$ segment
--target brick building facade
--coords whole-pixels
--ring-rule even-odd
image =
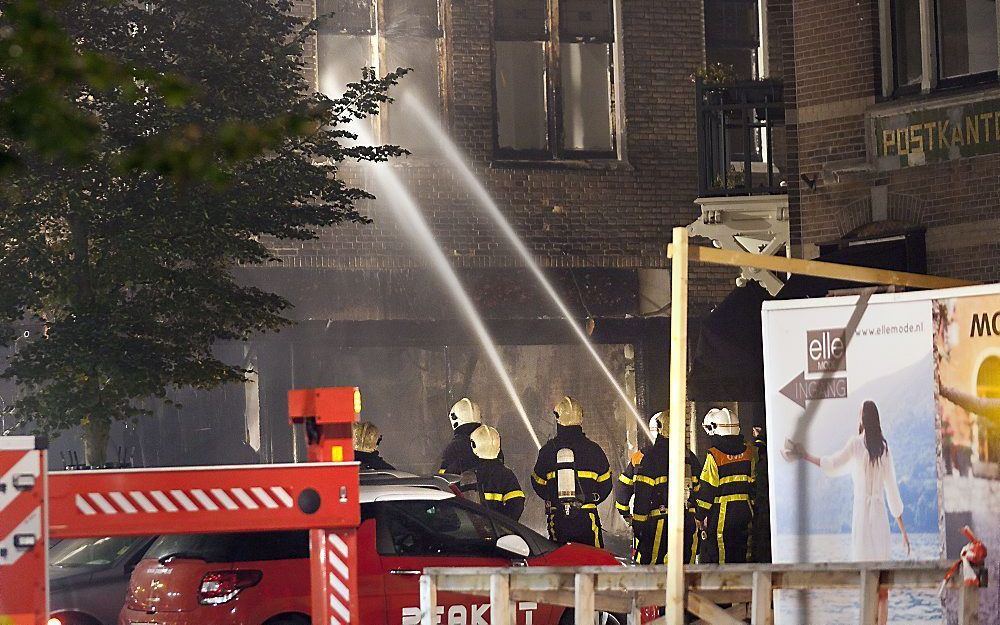
[[[998,176],[1000,137],[992,120],[977,119],[975,135],[964,129],[965,117],[1000,108],[1000,91],[997,79],[996,11],[994,2],[929,2],[927,16],[933,23],[921,24],[917,4],[884,0],[848,1],[768,0],[769,74],[784,79],[790,153],[788,178],[794,237],[802,246],[799,255],[815,256],[819,244],[848,237],[876,237],[917,229],[926,231],[926,272],[984,282],[999,281],[1000,183]],[[944,143],[939,141],[937,123],[949,120]],[[963,125],[961,142],[953,142],[956,124]]]

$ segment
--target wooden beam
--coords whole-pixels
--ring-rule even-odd
[[[711,625],[745,625],[744,621],[731,615],[725,610],[714,603],[693,592],[689,592],[687,598],[687,609],[691,612]],[[669,610],[666,617],[670,618]]]
[[[860,571],[860,625],[877,625],[878,621],[879,603],[879,571],[869,569],[865,569]]]
[[[959,580],[959,595],[958,618],[958,625],[979,625],[980,621],[979,615],[980,599],[980,588],[967,586]]]
[[[744,622],[747,615],[747,604],[738,604],[728,608],[724,609],[724,611],[741,622]],[[712,625],[707,621],[699,620],[691,624],[693,625]]]
[[[673,228],[673,246],[675,253],[671,267],[671,330],[669,408],[668,510],[676,512],[668,515],[667,544],[667,579],[665,601],[667,625],[684,625],[685,615],[685,587],[683,553],[684,514],[675,513],[685,509],[684,497],[686,437],[686,401],[688,293],[688,236],[686,228]]]
[[[924,289],[939,289],[975,285],[970,281],[897,271],[855,266],[812,260],[805,260],[780,256],[768,256],[701,246],[690,246],[687,256],[690,261],[739,267],[748,267],[782,273],[788,273],[863,283],[901,286]],[[676,238],[675,243],[668,246],[667,254],[670,259],[674,257],[676,245]]]
[[[498,573],[491,576],[490,583],[491,625],[516,625],[516,607],[512,605],[510,593],[510,581],[508,575]]]
[[[774,621],[773,614],[773,600],[772,579],[769,573],[759,571],[753,573],[753,580],[751,620],[752,625],[773,625]]]
[[[434,575],[422,574],[419,580],[419,588],[421,612],[420,617],[421,621],[421,625],[436,625],[437,589],[436,578]]]
[[[577,574],[575,577],[575,591],[576,593],[574,611],[575,625],[593,625],[595,621],[594,576],[589,574]]]

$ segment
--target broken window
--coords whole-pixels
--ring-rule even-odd
[[[340,97],[348,83],[359,81],[363,67],[373,67],[380,75],[404,67],[410,70],[389,93],[399,104],[385,104],[382,114],[371,121],[375,131],[374,141],[396,144],[418,154],[433,146],[432,134],[423,129],[414,112],[416,106],[426,107],[435,115],[440,111],[439,66],[439,41],[441,36],[437,0],[317,0],[317,15],[320,19],[318,38],[318,73],[320,90],[331,98]]]
[[[497,153],[503,157],[560,159],[565,158],[609,158],[615,156],[614,91],[613,87],[615,30],[612,0],[558,0],[553,3],[542,0],[495,0],[495,105]],[[549,12],[550,5],[557,10],[557,21]]]
[[[496,54],[495,81],[498,145],[501,150],[544,154],[548,147],[547,137],[548,129],[546,98],[545,43],[548,39],[546,0],[496,0]]]

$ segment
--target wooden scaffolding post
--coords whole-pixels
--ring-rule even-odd
[[[671,335],[670,358],[668,508],[672,513],[668,515],[666,606],[665,625],[683,625],[685,621],[685,591],[683,549],[684,513],[677,513],[684,510],[685,487],[686,413],[687,331],[688,309],[688,233],[684,227],[673,228],[673,258],[671,266]]]

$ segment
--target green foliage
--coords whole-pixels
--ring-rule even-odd
[[[265,242],[278,238],[304,240],[316,237],[318,229],[347,221],[365,222],[354,204],[371,196],[336,176],[344,161],[382,161],[404,152],[395,146],[359,146],[345,124],[377,112],[402,70],[379,78],[369,70],[337,100],[312,92],[302,69],[302,23],[289,16],[289,0],[165,0],[156,3],[75,0],[47,13],[47,3],[27,0],[2,2],[0,85],[4,114],[0,122],[0,144],[16,166],[6,172],[0,192],[0,341],[10,345],[17,322],[42,321],[46,336],[19,349],[2,375],[20,385],[19,417],[32,419],[40,431],[55,432],[81,423],[94,424],[139,415],[135,399],[164,396],[172,386],[207,388],[244,378],[246,371],[213,358],[211,346],[217,340],[237,340],[282,327],[288,302],[275,295],[235,283],[230,267],[274,262]]]

